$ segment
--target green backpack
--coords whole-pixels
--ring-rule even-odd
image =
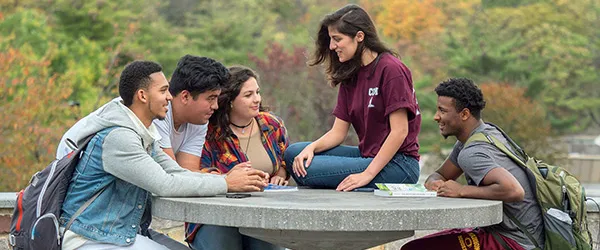
[[[499,149],[525,170],[532,186],[535,190],[537,201],[540,206],[544,223],[545,249],[558,249],[562,250],[572,249],[585,250],[592,249],[592,238],[587,226],[587,212],[585,191],[578,179],[562,167],[549,165],[529,156],[509,137],[498,127],[491,123],[487,123],[500,131],[514,150],[521,157],[517,156],[495,137],[482,132],[475,133],[468,139],[465,145],[475,141],[490,143]],[[540,246],[522,224],[511,214],[505,213],[535,245],[538,250]],[[502,239],[500,243],[505,243]],[[522,159],[526,159],[525,163]]]

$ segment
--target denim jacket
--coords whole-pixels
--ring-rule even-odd
[[[140,228],[142,216],[149,203],[150,193],[132,184],[117,178],[102,169],[102,143],[107,134],[115,127],[104,130],[94,136],[74,172],[63,206],[63,212],[60,219],[63,227],[71,217],[91,196],[106,186],[106,188],[98,197],[72,224],[70,230],[80,235],[93,240],[121,245],[128,245],[134,240],[139,230],[146,230],[150,223],[145,223],[144,228]]]
[[[111,102],[86,118],[82,130],[77,132],[75,138],[68,138],[78,142],[89,135],[95,134],[84,151],[71,179],[63,205],[60,220],[61,225],[65,226],[75,212],[98,191],[105,187],[104,191],[75,219],[69,230],[90,240],[123,246],[133,244],[138,233],[142,234],[149,225],[149,221],[142,218],[149,217],[151,208],[150,201],[152,193],[159,196],[211,196],[224,193],[228,190],[224,176],[191,172],[181,167],[160,148],[156,142],[161,138],[153,124],[146,128],[131,110],[120,102]]]

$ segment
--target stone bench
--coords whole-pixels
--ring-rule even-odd
[[[9,250],[7,236],[10,229],[10,218],[13,212],[16,196],[14,192],[0,192],[0,250]],[[155,230],[162,232],[179,241],[183,241],[183,222],[178,222],[155,218],[153,221],[152,226]],[[591,201],[587,201],[588,217],[588,225],[594,241],[594,249],[600,250],[598,246],[599,242],[600,226],[600,212],[598,206]],[[415,236],[376,247],[370,249],[372,250],[399,249],[403,244],[413,239],[429,234],[437,231],[415,231]],[[593,198],[600,206],[600,197],[593,197]]]

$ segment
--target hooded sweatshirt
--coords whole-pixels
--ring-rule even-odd
[[[107,187],[98,197],[73,223],[70,230],[77,234],[96,241],[124,245],[132,244],[141,222],[141,216],[147,205],[150,193],[160,196],[210,196],[226,193],[227,185],[224,176],[192,172],[181,167],[161,150],[156,142],[161,138],[153,124],[146,128],[133,112],[118,100],[113,100],[89,116],[85,125],[73,139],[79,145],[89,135],[96,134],[90,142],[77,166],[66,195],[60,222],[64,226],[77,209],[103,187]]]

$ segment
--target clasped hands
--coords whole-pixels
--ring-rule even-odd
[[[458,198],[462,197],[461,192],[464,186],[464,185],[461,184],[453,180],[449,180],[445,181],[441,180],[433,180],[435,181],[430,181],[425,183],[425,187],[429,190],[436,191],[439,196],[446,197],[453,197]]]
[[[283,177],[279,176],[275,176],[271,177],[268,173],[252,168],[251,164],[248,160],[248,162],[239,163],[230,170],[227,174],[225,178],[228,188],[228,192],[256,192],[261,191],[270,183],[280,185],[287,185],[288,182]]]

